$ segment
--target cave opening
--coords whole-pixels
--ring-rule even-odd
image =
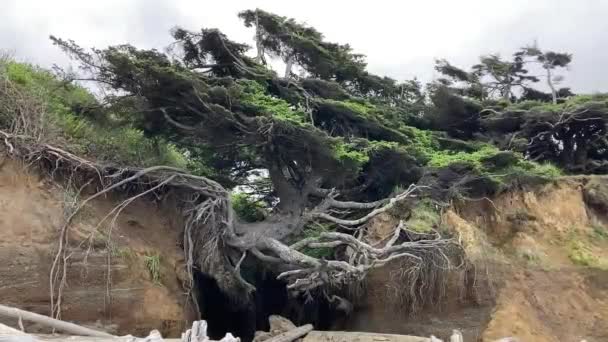
[[[302,296],[290,296],[284,282],[276,279],[276,275],[266,272],[256,273],[253,283],[257,288],[248,304],[237,303],[220,289],[215,279],[200,272],[195,272],[194,277],[198,295],[198,300],[202,318],[208,322],[208,336],[214,340],[219,340],[229,332],[238,337],[244,342],[252,341],[256,331],[269,331],[268,317],[272,315],[279,315],[288,319],[298,326],[311,323],[317,330],[333,330],[341,328],[335,324],[344,319],[344,314],[325,298],[318,296],[313,299]]]

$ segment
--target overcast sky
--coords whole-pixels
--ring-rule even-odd
[[[479,55],[494,52],[509,55],[519,47],[537,41],[542,48],[574,53],[574,60],[563,84],[579,92],[608,91],[608,0],[367,0],[309,0],[303,1],[271,0],[0,0],[0,49],[10,51],[19,59],[47,66],[54,64],[65,65],[69,61],[47,40],[50,34],[75,40],[84,47],[104,47],[111,44],[128,43],[144,48],[162,48],[170,42],[169,30],[176,25],[191,29],[203,27],[218,27],[234,40],[251,43],[253,32],[242,25],[236,15],[241,10],[256,7],[308,23],[324,33],[328,40],[350,44],[357,52],[365,54],[372,72],[401,80],[416,77],[426,82],[437,76],[433,70],[434,58],[445,58],[457,65],[467,67],[475,63]]]

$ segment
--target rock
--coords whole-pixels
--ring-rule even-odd
[[[289,320],[288,319],[278,315],[271,315],[269,318],[270,329],[270,333],[274,335],[289,331],[296,328],[296,326]]]

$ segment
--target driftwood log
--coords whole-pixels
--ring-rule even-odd
[[[3,305],[0,305],[0,316],[4,316],[13,318],[17,320],[23,320],[32,322],[47,326],[66,333],[83,336],[106,337],[113,337],[115,336],[105,332],[99,331],[68,322],[55,319],[28,311],[15,308]]]
[[[265,342],[290,342],[295,340],[307,334],[314,329],[311,324],[306,324],[308,325],[301,326],[283,333],[264,341]]]
[[[88,328],[72,323],[59,320],[53,318],[28,311],[3,305],[0,305],[0,316],[10,317],[20,321],[23,320],[34,322],[69,334],[80,335],[78,336],[36,335],[31,335],[24,332],[7,326],[0,323],[0,342],[46,342],[61,341],[84,342],[108,342],[112,341],[129,342],[212,342],[207,335],[207,325],[206,321],[196,321],[192,323],[192,328],[183,333],[181,339],[163,339],[160,333],[156,330],[151,331],[147,337],[139,338],[130,335],[126,336],[115,336],[108,333]],[[235,337],[229,333],[219,342],[240,342],[240,338]]]

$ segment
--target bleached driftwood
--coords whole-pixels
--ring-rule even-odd
[[[124,336],[115,336],[111,335],[107,336],[75,336],[55,335],[33,334],[28,334],[0,323],[0,342],[56,342],[60,341],[81,342],[175,342],[218,342],[210,340],[207,334],[207,324],[205,320],[193,322],[192,328],[183,333],[181,339],[163,339],[159,331],[155,330],[151,331],[147,337],[135,337],[130,335]],[[229,333],[219,341],[220,342],[240,342],[240,338],[235,337]]]
[[[308,325],[301,326],[283,333],[282,333],[267,340],[264,342],[290,342],[295,340],[307,334],[314,329],[311,324],[306,324]]]
[[[105,332],[99,331],[68,322],[55,319],[28,311],[15,308],[3,305],[0,305],[0,316],[10,317],[18,320],[22,319],[50,327],[67,333],[84,336],[109,337],[115,337],[115,336]]]

